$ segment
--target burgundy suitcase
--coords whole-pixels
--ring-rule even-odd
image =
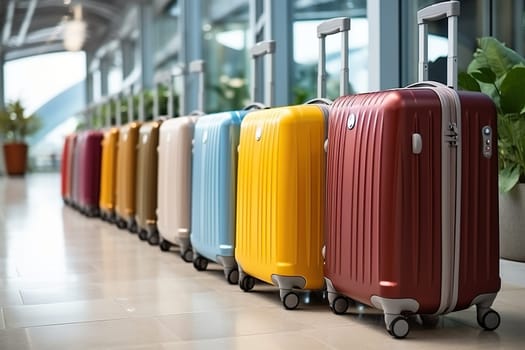
[[[478,322],[483,328],[493,330],[499,326],[500,316],[490,308],[499,290],[498,166],[496,144],[496,112],[493,102],[481,93],[459,92],[438,83],[420,83],[408,88],[341,97],[334,102],[329,117],[327,179],[327,232],[325,256],[325,276],[330,306],[336,314],[345,313],[351,299],[384,311],[387,330],[395,337],[402,338],[408,334],[409,327],[405,315],[419,314],[423,320],[436,320],[439,315],[476,305]],[[418,13],[421,34],[426,33],[426,21],[449,17],[449,37],[455,40],[459,2],[451,1],[426,8]],[[449,83],[455,87],[455,49],[449,55]],[[425,77],[426,64],[422,64],[419,78]],[[420,62],[427,62],[423,50]]]
[[[100,176],[103,132],[96,130],[90,130],[83,132],[82,141],[79,146],[81,147],[79,151],[80,163],[79,168],[80,172],[79,177],[79,199],[78,206],[79,210],[88,216],[97,216],[99,213]]]

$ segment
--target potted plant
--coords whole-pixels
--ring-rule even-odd
[[[478,47],[466,72],[460,74],[458,80],[460,87],[467,90],[480,91],[490,96],[496,105],[498,116],[498,144],[500,207],[500,243],[502,257],[514,260],[525,261],[525,235],[523,231],[525,223],[525,58],[496,39],[491,37],[485,37],[478,40]]]
[[[5,164],[6,170],[8,175],[24,175],[27,167],[27,156],[28,146],[26,142],[26,137],[35,133],[41,126],[41,120],[33,114],[27,115],[24,107],[18,99],[17,101],[9,102],[3,110],[0,110],[0,134],[3,140],[3,147]]]

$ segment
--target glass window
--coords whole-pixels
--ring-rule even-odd
[[[523,53],[524,28],[523,17],[524,1],[462,0],[458,28],[458,71],[465,71],[477,46],[477,39],[484,36],[493,36],[519,52]],[[418,10],[432,4],[440,2],[440,0],[420,0],[413,2],[403,2],[402,13],[402,36],[404,40],[402,58],[403,79],[405,84],[411,83],[417,80],[417,23],[416,16]],[[446,79],[447,33],[448,28],[445,20],[429,24],[429,79],[435,80],[445,83]]]
[[[242,108],[249,102],[249,94],[248,79],[250,72],[250,68],[247,56],[248,26],[248,1],[216,0],[204,0],[202,5],[203,13],[203,53],[206,64],[206,112],[221,111]]]
[[[317,76],[318,48],[316,30],[318,24],[327,19],[344,16],[351,17],[351,30],[349,34],[349,79],[351,92],[366,92],[368,88],[368,22],[366,16],[366,0],[350,1],[339,1],[331,0],[325,1],[295,0],[294,5],[294,59],[295,63],[294,74],[294,102],[299,103],[316,96]],[[330,99],[339,96],[339,91],[341,40],[338,34],[327,38],[326,45],[327,71],[328,75],[327,86],[327,94]]]

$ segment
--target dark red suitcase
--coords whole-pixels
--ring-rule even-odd
[[[77,205],[80,211],[89,216],[97,216],[99,212],[100,179],[101,159],[102,148],[103,132],[96,130],[83,131],[81,139],[79,154],[79,196]]]
[[[335,313],[346,313],[350,299],[384,310],[387,330],[395,337],[402,338],[408,334],[407,314],[420,314],[424,320],[435,319],[439,315],[477,305],[478,324],[491,331],[499,326],[500,316],[490,308],[500,288],[499,265],[498,180],[496,112],[493,102],[481,93],[459,92],[440,84],[423,83],[409,88],[341,97],[334,102],[329,117],[327,175],[327,232],[325,256],[325,275],[330,305]],[[432,6],[417,14],[423,26],[427,20],[448,16],[453,28],[459,12],[459,2],[453,1]],[[454,66],[455,59],[450,59],[450,66]]]

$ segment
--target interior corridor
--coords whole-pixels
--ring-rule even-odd
[[[482,331],[477,325],[474,308],[441,317],[436,329],[428,329],[419,324],[417,318],[411,319],[411,332],[405,340],[394,340],[385,330],[382,315],[369,309],[360,312],[356,309],[342,316],[336,316],[329,309],[326,302],[315,294],[303,301],[297,310],[287,312],[282,306],[277,288],[258,283],[251,292],[245,293],[238,287],[227,283],[219,266],[210,264],[206,272],[197,272],[191,263],[184,263],[176,249],[166,253],[139,240],[137,236],[97,219],[89,219],[61,203],[59,174],[32,174],[22,178],[0,177],[0,349],[69,349],[297,349],[491,349],[523,349],[525,342],[525,264],[501,261],[502,288],[493,308],[501,314],[501,326],[494,332]]]

